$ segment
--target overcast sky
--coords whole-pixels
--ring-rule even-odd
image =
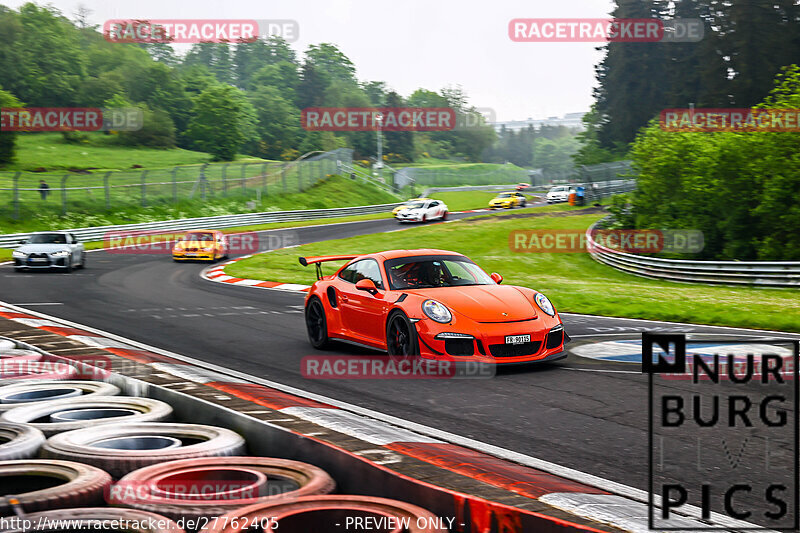
[[[610,0],[217,0],[52,0],[51,4],[72,20],[79,5],[88,7],[93,23],[101,24],[108,19],[204,19],[208,18],[265,19],[293,19],[299,23],[300,37],[292,46],[301,53],[310,43],[333,42],[355,63],[359,80],[382,80],[405,97],[419,87],[436,91],[448,85],[462,85],[472,105],[494,109],[499,120],[538,118],[588,110],[592,102],[591,93],[595,84],[593,67],[603,56],[594,43],[515,43],[508,38],[508,22],[515,18],[605,18],[613,7]],[[25,2],[21,0],[0,0],[0,4],[16,8]]]

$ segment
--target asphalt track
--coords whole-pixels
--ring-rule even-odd
[[[555,364],[502,369],[491,379],[342,380],[304,379],[299,363],[304,356],[317,355],[307,342],[302,312],[303,294],[232,286],[202,280],[199,275],[206,264],[174,264],[167,255],[113,254],[103,251],[89,254],[89,268],[69,273],[15,273],[10,265],[0,266],[0,293],[4,301],[83,324],[175,352],[525,454],[647,490],[647,382],[638,365],[604,361],[572,356]],[[748,330],[563,314],[564,324],[577,345],[606,339],[635,338],[640,331],[680,332],[713,335],[738,335],[742,338],[774,337],[799,338],[795,335],[764,334]],[[262,238],[288,236],[301,244],[399,229],[395,221],[387,219],[262,232]],[[685,472],[692,472],[693,451],[673,458]],[[343,345],[329,354],[372,354],[365,349]],[[386,248],[391,248],[391,233],[386,234]],[[309,284],[314,272],[309,268]]]

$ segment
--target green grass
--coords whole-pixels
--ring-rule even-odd
[[[211,158],[210,154],[176,148],[172,149],[163,149],[121,146],[114,144],[115,136],[101,133],[87,133],[88,142],[77,144],[64,143],[61,133],[35,133],[17,135],[17,152],[16,163],[1,170],[13,170],[30,171],[41,168],[51,171],[74,169],[122,170],[129,169],[136,164],[146,168],[159,168],[208,162]]]
[[[796,290],[713,286],[673,283],[628,275],[595,262],[586,254],[513,253],[507,244],[509,232],[516,229],[585,229],[603,214],[568,216],[546,216],[521,219],[505,219],[498,217],[482,217],[441,225],[414,227],[393,234],[390,242],[385,235],[369,235],[306,245],[296,248],[266,253],[230,265],[225,272],[238,277],[307,284],[315,280],[314,268],[303,268],[297,261],[298,256],[373,252],[393,248],[443,248],[464,253],[489,272],[497,272],[503,275],[506,283],[532,287],[547,294],[560,311],[602,315],[800,332],[800,299]],[[329,274],[335,267],[330,264],[323,268]]]

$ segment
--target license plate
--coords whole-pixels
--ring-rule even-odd
[[[185,256],[189,257],[193,257],[198,255],[195,253],[186,253]]]
[[[29,262],[36,263],[41,263],[48,262],[48,259],[40,258],[32,258],[34,259],[29,259]]]
[[[519,344],[526,343],[530,342],[531,336],[529,335],[510,335],[505,337],[505,344]]]

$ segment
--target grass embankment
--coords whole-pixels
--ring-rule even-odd
[[[391,240],[384,234],[370,235],[306,245],[296,248],[263,254],[230,265],[226,270],[228,274],[239,277],[308,284],[315,280],[314,269],[300,266],[296,257],[348,253],[367,253],[393,248],[442,248],[460,252],[471,258],[488,272],[499,272],[505,277],[504,283],[531,287],[545,292],[560,311],[614,316],[800,332],[800,301],[795,290],[723,287],[673,283],[631,276],[595,262],[586,253],[514,253],[508,246],[509,232],[516,229],[585,229],[604,214],[577,214],[573,216],[546,215],[539,217],[504,219],[500,217],[480,217],[464,221],[411,228],[391,234]],[[335,268],[328,264],[324,269],[328,274]]]

